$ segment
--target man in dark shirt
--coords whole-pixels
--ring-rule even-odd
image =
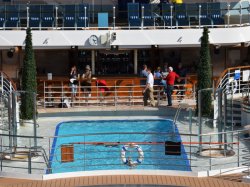
[[[179,75],[174,72],[172,67],[169,67],[168,70],[169,73],[165,79],[167,84],[167,90],[166,88],[168,103],[167,107],[168,106],[172,106],[172,95],[174,87],[175,79],[180,77],[179,76]]]

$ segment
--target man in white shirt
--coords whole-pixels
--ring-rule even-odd
[[[151,106],[155,106],[155,103],[153,94],[154,90],[153,91],[154,82],[154,78],[152,73],[151,72],[151,68],[147,68],[148,75],[147,77],[146,86],[144,90],[143,91],[144,99],[143,97],[144,102],[144,106],[147,106],[147,100],[150,99],[150,102]]]

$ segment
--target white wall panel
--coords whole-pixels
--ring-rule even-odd
[[[153,45],[156,45],[161,48],[170,47],[191,47],[200,46],[200,38],[202,35],[203,29],[163,29],[161,30],[92,30],[86,30],[68,31],[56,30],[36,31],[32,31],[33,39],[33,44],[34,48],[48,49],[55,48],[59,49],[62,48],[69,48],[72,46],[78,46],[79,48],[94,49],[101,49],[110,48],[110,44],[113,45],[118,45],[120,49],[125,48],[129,48],[133,49],[140,48],[147,48]],[[209,29],[209,39],[211,44],[228,45],[228,46],[238,44],[243,42],[250,43],[250,26],[246,27],[228,28],[213,28]],[[24,46],[25,35],[26,35],[25,31],[0,31],[0,48],[5,48],[7,49],[14,46]],[[116,39],[110,43],[101,44],[100,39],[101,35],[109,34],[109,39],[114,31],[116,34]],[[97,46],[91,46],[88,41],[88,40],[91,35],[96,35],[99,39]]]

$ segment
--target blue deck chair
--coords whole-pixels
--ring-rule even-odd
[[[225,23],[223,16],[222,17],[221,3],[217,2],[213,3],[208,3],[208,11],[209,17],[210,17],[212,21],[212,25],[214,26],[215,25],[224,25]]]
[[[54,14],[54,5],[42,5],[41,8],[41,27],[46,28],[53,27],[54,25],[54,19],[55,21]]]
[[[89,11],[90,13],[89,5],[85,4],[81,4],[78,6],[77,13],[77,27],[79,28],[88,27],[89,25]],[[86,13],[85,11],[86,9]]]
[[[41,6],[39,5],[30,5],[29,8],[29,27],[32,28],[37,28],[41,26],[40,23],[41,25]]]
[[[163,5],[162,3],[162,19],[164,23],[164,29],[166,26],[169,27],[174,26],[175,28],[176,24],[176,20],[174,18],[174,7],[173,5],[168,3],[164,3]],[[171,13],[171,5],[172,7],[172,16]],[[172,20],[172,24],[171,22]]]
[[[139,16],[139,3],[128,3],[128,17],[129,27],[137,27],[141,26],[141,20]]]
[[[200,21],[200,25],[203,26],[210,26],[212,25],[212,21],[209,17],[208,12],[208,7],[207,3],[198,3],[196,4],[199,11],[199,7],[200,9],[200,19],[199,17]]]
[[[63,23],[63,27],[75,28],[74,27],[76,26],[76,6],[74,5],[64,5]]]
[[[250,22],[249,15],[250,11],[249,13],[249,1],[242,1],[241,4],[241,14],[242,18],[241,19],[241,23],[249,23]]]
[[[153,9],[153,8],[152,4],[141,4],[141,7],[144,7],[144,18],[143,23],[144,21],[143,25],[146,26],[153,26],[154,24]]]
[[[187,15],[187,11],[186,4],[184,3],[180,4],[175,4],[175,16],[177,23],[178,28],[180,26],[188,26],[190,25],[188,16]]]
[[[18,27],[20,22],[19,11],[19,5],[6,5],[6,19],[5,28],[13,28]]]
[[[5,14],[5,7],[6,6],[2,5],[0,7],[0,27],[1,29],[5,27],[5,19],[6,21]]]

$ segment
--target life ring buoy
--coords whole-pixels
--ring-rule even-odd
[[[123,163],[124,164],[130,166],[135,166],[142,163],[144,156],[144,154],[142,149],[139,145],[133,144],[129,144],[131,145],[124,145],[121,150],[121,159]],[[137,150],[138,154],[138,158],[134,161],[131,159],[126,158],[126,150],[127,152],[129,148],[135,148]]]

